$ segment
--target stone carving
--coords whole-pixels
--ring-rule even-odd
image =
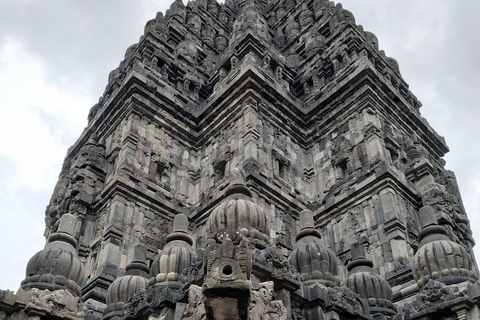
[[[455,298],[455,294],[451,288],[440,282],[434,280],[430,280],[419,292],[416,299],[413,303],[412,309],[415,313],[423,310],[433,309],[431,310],[441,310],[447,307],[449,302]]]
[[[286,320],[288,316],[286,308],[281,300],[275,300],[270,302],[270,309],[268,313],[268,315],[270,320]]]
[[[254,320],[263,320],[269,309],[269,305],[272,299],[273,293],[273,282],[269,282],[267,283],[260,283],[261,287],[257,290],[252,291],[252,298],[249,307],[249,319]]]
[[[250,302],[249,309],[249,320],[287,320],[287,314],[286,309],[282,301],[278,300],[273,300],[274,290],[274,283],[271,281],[268,282],[260,283],[260,289],[252,291],[252,298]]]
[[[355,24],[354,16],[340,5],[326,0],[227,0],[222,3],[212,0],[174,1],[169,10],[149,21],[139,42],[129,47],[118,68],[109,73],[107,88],[88,114],[88,127],[67,154],[58,183],[45,214],[48,246],[28,264],[24,290],[64,290],[85,300],[88,309],[87,320],[112,318],[237,320],[244,319],[362,319],[391,317],[394,312],[389,284],[395,288],[392,296],[407,307],[395,319],[407,319],[411,309],[417,319],[427,304],[438,309],[451,288],[455,295],[448,315],[464,319],[467,311],[460,303],[479,306],[480,294],[456,288],[478,285],[478,272],[471,253],[473,239],[454,176],[445,170],[442,158],[448,149],[443,139],[429,127],[419,113],[420,104],[399,73],[398,62],[379,51],[377,37]],[[146,264],[152,269],[148,281],[143,274],[122,274],[138,242],[147,246]],[[371,244],[369,255],[372,263],[362,263],[345,248],[355,241]],[[0,292],[0,317],[9,320],[24,307],[21,301],[3,299]],[[421,204],[434,207],[440,221],[428,221],[419,231],[416,212]],[[432,278],[450,283],[438,299],[428,285]],[[59,236],[64,216],[76,218],[66,237]],[[41,291],[37,303],[58,306],[62,297],[43,298]],[[351,290],[339,285],[350,269],[356,271],[349,276]],[[41,318],[59,318],[51,308]],[[419,298],[416,310],[405,302]],[[83,264],[89,270],[86,279],[81,271]],[[415,294],[412,284],[416,281],[421,290]],[[109,284],[117,273],[119,281]],[[393,189],[396,197],[385,196]],[[412,259],[415,277],[409,268]]]
[[[211,239],[207,240],[207,248],[204,257],[204,263],[205,281],[221,282],[246,281],[250,278],[251,268],[251,254],[248,248],[248,241],[238,233],[232,234],[223,233],[217,240]]]
[[[157,252],[159,248],[163,248],[165,244],[165,239],[168,234],[167,229],[168,231],[168,222],[164,219],[160,217],[155,217],[151,218],[145,218],[144,222],[145,234],[144,239],[144,243],[151,252]]]
[[[351,247],[351,261],[347,267],[349,274],[344,283],[349,289],[358,294],[362,299],[367,300],[370,307],[370,315],[381,313],[387,316],[396,314],[396,308],[392,301],[393,299],[392,290],[388,282],[382,277],[373,271],[373,263],[366,258],[365,249],[362,243],[354,243]]]
[[[328,301],[327,303],[334,306],[338,308],[344,309],[352,313],[361,313],[363,310],[362,305],[352,291],[344,286],[333,288],[327,288]]]
[[[126,302],[130,301],[137,292],[146,288],[148,283],[148,275],[150,271],[145,262],[146,256],[146,247],[143,245],[137,245],[134,250],[134,257],[131,263],[127,266],[125,275],[117,278],[109,287],[107,291],[106,300],[107,307],[104,311],[105,316],[104,316],[103,320],[107,320],[120,315],[122,308]]]
[[[25,313],[29,315],[47,315],[67,319],[74,320],[83,319],[85,316],[86,308],[84,304],[80,301],[78,297],[73,296],[68,290],[58,290],[52,291],[46,290],[42,290],[34,288],[29,291],[29,297],[25,309]]]
[[[26,290],[35,288],[38,289],[49,289],[54,291],[64,289],[66,289],[76,296],[81,296],[81,290],[80,286],[83,282],[85,275],[82,262],[79,258],[76,250],[77,242],[73,236],[77,221],[76,217],[70,214],[63,214],[59,221],[57,232],[50,235],[44,249],[36,253],[29,261],[26,270],[26,277],[22,282],[22,288]]]
[[[288,19],[288,23],[285,29],[285,34],[289,43],[291,41],[299,34],[300,30],[300,26],[298,22],[296,22],[294,16],[290,15],[289,15]]]
[[[285,46],[286,42],[286,37],[283,32],[283,30],[279,27],[277,30],[276,34],[273,40],[276,45],[280,48],[282,48]]]
[[[292,310],[292,320],[305,320],[305,319],[302,314],[301,310],[297,308],[296,308]]]
[[[221,203],[211,212],[206,224],[211,237],[215,237],[220,242],[226,237],[232,236],[231,240],[237,239],[240,235],[248,240],[251,245],[263,248],[267,246],[269,242],[268,234],[270,230],[267,217],[259,205],[253,202],[251,198],[252,194],[245,184],[245,172],[243,169],[233,168],[230,173],[230,177],[231,185],[226,189],[224,201]]]
[[[135,318],[149,308],[161,308],[167,306],[171,306],[183,300],[186,296],[184,288],[174,289],[155,284],[141,291],[134,295],[130,302],[126,303],[123,308],[123,314],[125,318]]]
[[[205,252],[204,261],[205,276],[202,290],[205,297],[205,304],[207,319],[237,319],[246,320],[248,316],[248,307],[250,299],[251,286],[250,281],[252,255],[248,247],[248,241],[239,232],[234,233],[224,233],[217,237],[217,240],[211,238],[207,242],[207,248]]]
[[[228,39],[225,37],[223,29],[220,29],[215,40],[215,47],[221,52],[225,51],[228,45]]]
[[[288,263],[287,258],[283,255],[281,251],[274,247],[268,247],[262,250],[255,249],[252,254],[253,256],[253,261],[267,267],[272,270],[271,276],[277,279],[283,279],[286,277],[293,277],[296,271],[294,267]]]
[[[156,282],[163,286],[172,287],[179,287],[190,281],[195,268],[198,263],[198,258],[195,257],[193,247],[192,249],[193,240],[188,231],[188,218],[183,214],[177,214],[174,219],[173,226],[173,230],[166,238],[166,244],[155,260],[155,267],[152,267],[152,276],[154,276]],[[192,268],[189,273],[188,268]]]
[[[291,215],[282,211],[278,214],[279,218],[278,219],[282,222],[280,230],[277,231],[277,244],[285,247],[290,250],[294,249],[293,248],[294,238],[294,230],[292,230],[291,226],[294,225],[295,221],[291,216]]]
[[[412,260],[414,277],[419,287],[423,286],[431,279],[447,278],[452,283],[457,283],[465,281],[468,279],[478,279],[477,271],[470,256],[462,245],[452,241],[446,236],[446,231],[444,227],[438,225],[434,210],[429,206],[424,206],[418,211],[419,222],[421,229],[419,236],[419,248]]]
[[[203,264],[205,249],[199,248],[193,256],[191,260],[191,265],[185,269],[180,277],[181,281],[184,283],[199,282],[203,280],[204,274],[204,269]]]
[[[306,208],[300,214],[300,230],[297,234],[295,248],[290,255],[288,259],[289,263],[300,273],[300,279],[307,285],[311,285],[317,283],[321,283],[328,286],[334,286],[339,283],[338,272],[338,257],[328,248],[320,242],[320,233],[314,227],[314,222],[312,212]]]
[[[190,285],[188,292],[188,304],[183,314],[182,320],[201,320],[205,319],[205,315],[204,298],[201,287],[194,285]]]

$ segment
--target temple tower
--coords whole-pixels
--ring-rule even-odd
[[[462,253],[462,266],[448,265],[449,275],[469,270],[442,285],[459,285],[472,302],[479,298],[478,272],[472,254],[473,238],[453,173],[443,167],[447,145],[420,114],[421,105],[401,75],[396,61],[379,51],[377,37],[356,24],[353,15],[339,4],[323,0],[253,0],[216,2],[211,0],[196,0],[185,3],[175,0],[165,14],[160,13],[147,23],[139,42],[127,49],[124,60],[110,74],[105,91],[88,115],[88,126],[69,151],[46,213],[46,235],[52,237],[61,230],[61,216],[75,217],[70,237],[86,277],[75,279],[82,298],[92,318],[137,318],[154,309],[165,319],[231,319],[253,319],[268,314],[273,319],[367,319],[405,315],[410,308],[417,318],[430,313],[411,307],[431,278],[438,278],[421,269],[444,262],[424,262],[417,252],[414,271],[411,264],[417,251],[434,260],[419,241],[427,237],[421,228],[441,230],[441,240]],[[228,297],[230,278],[235,280],[242,299]],[[448,312],[462,316],[476,309],[472,304],[461,308],[451,307]],[[423,206],[429,206],[429,222],[417,215]],[[358,281],[382,287],[370,294]],[[129,304],[121,294],[123,287],[137,305]],[[134,262],[142,265],[138,274],[132,273]],[[231,307],[227,312],[221,308],[222,301]],[[133,251],[141,244],[141,255]]]

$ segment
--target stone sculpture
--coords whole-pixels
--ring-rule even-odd
[[[339,4],[324,0],[226,0],[223,4],[212,0],[174,1],[167,11],[148,21],[140,41],[128,48],[118,68],[110,73],[105,91],[88,115],[88,126],[68,152],[58,182],[45,212],[47,245],[29,261],[25,279],[16,293],[0,290],[0,319],[112,320],[251,319],[335,320],[359,319],[370,320],[479,319],[480,288],[477,266],[472,255],[473,239],[454,175],[445,169],[446,142],[428,124],[420,112],[421,105],[400,74],[397,62],[380,51],[377,37],[356,24],[352,14]]]

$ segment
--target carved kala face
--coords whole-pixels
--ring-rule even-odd
[[[427,296],[429,301],[433,301],[438,300],[441,298],[443,291],[441,287],[430,287],[427,291]]]

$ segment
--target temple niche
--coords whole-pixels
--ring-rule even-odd
[[[68,152],[57,183],[45,213],[47,245],[28,262],[25,279],[16,293],[0,290],[0,319],[115,320],[142,319],[187,320],[235,320],[460,319],[480,319],[480,288],[478,268],[472,254],[473,238],[454,174],[445,169],[443,157],[448,151],[445,141],[421,118],[420,104],[399,71],[397,62],[379,50],[377,37],[356,24],[353,15],[339,4],[324,0],[252,0],[216,2],[211,0],[173,1],[169,10],[148,21],[139,42],[129,47],[118,68],[111,72],[104,93],[88,114],[88,126]]]

